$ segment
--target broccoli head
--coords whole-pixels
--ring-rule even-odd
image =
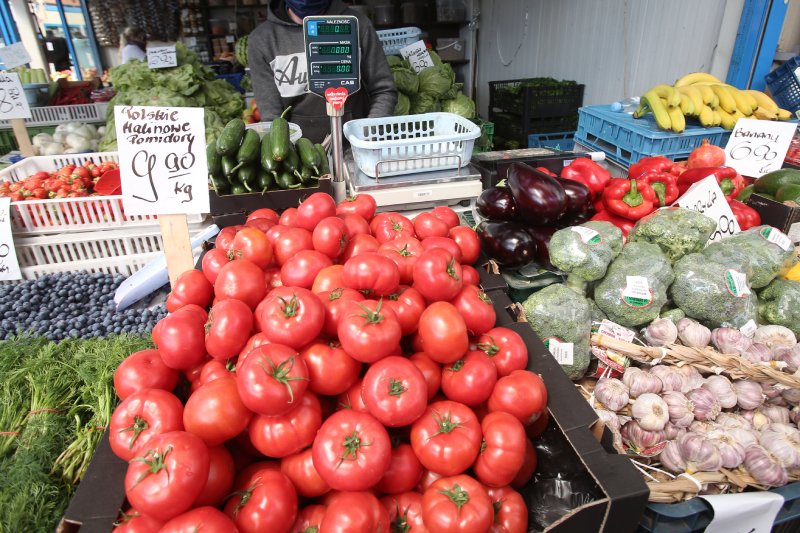
[[[572,360],[559,360],[563,370],[573,380],[582,378],[590,362],[590,347],[589,342],[591,327],[591,311],[587,299],[573,290],[561,284],[553,284],[531,295],[523,303],[527,321],[539,337],[545,341],[546,345],[551,341],[555,340],[559,342],[572,344]]]
[[[702,254],[696,253],[685,256],[674,265],[675,281],[671,288],[672,297],[675,304],[690,317],[697,319],[712,328],[727,326],[739,328],[756,318],[756,296],[750,289],[750,285],[745,273],[722,263],[711,260]]]
[[[800,282],[780,279],[775,279],[759,294],[759,316],[762,323],[784,326],[792,330],[795,335],[800,335]]]
[[[587,282],[601,279],[605,274],[609,264],[619,253],[622,247],[622,231],[608,222],[599,221],[566,228],[556,231],[552,236],[548,246],[550,261],[557,268],[568,274],[567,285],[583,294]]]
[[[674,278],[672,269],[666,256],[657,245],[644,242],[632,242],[625,246],[621,253],[610,266],[605,277],[595,288],[594,297],[599,308],[613,321],[621,325],[631,327],[648,323],[658,317],[661,309],[667,302],[667,291]]]
[[[698,212],[689,209],[677,207],[672,207],[655,211],[638,221],[627,237],[630,242],[644,241],[658,245],[667,257],[673,263],[685,255],[701,251],[715,230],[717,225],[716,221]]]
[[[790,239],[777,229],[770,226],[758,226],[724,239],[710,245],[702,252],[707,258],[730,266],[746,273],[753,288],[759,289],[765,287],[780,273],[782,268],[792,260],[793,252],[793,247]]]
[[[671,321],[676,323],[677,321],[686,316],[683,310],[679,308],[663,308],[660,314],[660,318],[671,320]]]
[[[607,315],[597,306],[596,302],[592,299],[587,299],[590,309],[591,320],[593,323],[597,322],[597,323],[601,322],[606,319],[608,319]]]

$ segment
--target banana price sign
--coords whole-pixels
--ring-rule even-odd
[[[751,119],[738,119],[725,148],[726,158],[726,165],[733,168],[742,175],[756,178],[770,172],[781,168],[797,126],[793,123]]]

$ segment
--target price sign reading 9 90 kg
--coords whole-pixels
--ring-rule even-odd
[[[28,102],[17,73],[4,72],[0,72],[0,119],[23,119],[32,117]]]
[[[726,164],[737,170],[742,175],[756,178],[770,172],[781,168],[796,128],[796,124],[790,123],[750,119],[740,119],[732,132],[725,149],[726,157]]]
[[[204,113],[203,108],[173,108],[161,107],[115,106],[115,122],[119,152],[123,205],[127,215],[199,214],[209,212],[205,142]]]

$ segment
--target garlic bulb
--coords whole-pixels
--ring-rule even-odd
[[[684,383],[681,392],[686,393],[699,387],[703,384],[704,380],[702,376],[696,368],[690,365],[686,365],[677,368],[683,377]]]
[[[660,379],[656,376],[643,371],[637,368],[632,367],[628,367],[625,371],[622,382],[628,387],[630,397],[634,398],[647,393],[658,394],[661,390],[662,384]]]
[[[782,391],[781,389],[777,388],[770,384],[765,383],[761,383],[762,393],[764,394],[765,398],[769,400],[777,397],[781,395]]]
[[[790,421],[789,410],[785,407],[773,405],[764,405],[757,409],[757,414],[761,413],[769,419],[769,423],[775,423],[788,424]]]
[[[737,404],[737,397],[730,380],[723,376],[719,375],[712,375],[707,378],[703,386],[715,395],[722,408],[734,408]]]
[[[701,348],[707,347],[711,339],[711,331],[706,327],[694,320],[689,318],[683,318],[678,321],[676,325],[678,332],[678,337],[685,346]]]
[[[697,420],[694,420],[690,425],[688,429],[691,432],[695,432],[705,434],[717,427],[717,425],[713,422],[709,422]]]
[[[742,428],[749,429],[752,427],[749,421],[748,421],[740,415],[735,413],[722,412],[715,420],[715,423],[720,426],[730,429],[731,428]]]
[[[655,365],[650,369],[650,373],[658,377],[662,383],[662,391],[682,391],[684,379],[680,372],[674,367],[666,365]]]
[[[707,438],[713,442],[717,449],[720,455],[722,463],[722,467],[731,469],[736,468],[741,465],[744,460],[745,452],[744,448],[732,435],[727,429],[721,427],[711,431],[707,434]]]
[[[615,378],[601,378],[596,384],[594,391],[595,398],[607,409],[616,412],[628,405],[629,399],[628,387],[621,381]]]
[[[766,425],[760,430],[759,441],[762,446],[776,457],[787,470],[795,469],[800,466],[800,432],[794,427],[788,424],[776,423]]]
[[[787,403],[793,406],[800,405],[800,388],[792,388],[782,391],[781,396],[785,399]]]
[[[737,396],[737,403],[740,408],[746,410],[753,410],[760,406],[764,401],[764,397],[761,386],[759,383],[753,381],[741,380],[733,383],[733,386]]]
[[[715,419],[721,410],[720,402],[714,394],[706,388],[701,387],[691,391],[687,394],[687,398],[691,401],[694,407],[693,413],[696,419],[703,421],[711,421]]]
[[[797,344],[797,340],[793,332],[785,326],[773,325],[764,325],[757,328],[752,339],[754,343],[761,343],[766,345],[771,349],[781,345],[791,347]]]
[[[663,467],[668,470],[674,473],[680,473],[685,471],[687,466],[686,463],[681,454],[680,447],[677,441],[669,441],[658,457]]]
[[[752,343],[746,350],[741,353],[742,357],[752,363],[757,364],[771,361],[773,356],[772,352],[767,345],[760,343]]]
[[[738,329],[721,327],[714,329],[711,333],[711,341],[716,348],[721,352],[725,354],[740,354],[749,348],[754,342],[747,337]]]
[[[773,351],[773,360],[784,362],[787,364],[786,370],[793,373],[797,371],[800,366],[800,344],[796,344],[790,347],[783,345],[775,347]]]
[[[800,421],[800,406],[796,406],[791,409],[790,414],[790,419],[793,423],[798,424]]]
[[[649,431],[642,428],[635,420],[631,420],[622,426],[621,430],[621,434],[625,442],[629,444],[634,451],[640,451],[649,449],[665,441],[665,433],[662,431]]]
[[[665,439],[669,441],[675,440],[688,431],[686,427],[678,427],[671,423],[667,423],[664,429]]]
[[[595,411],[598,416],[599,420],[603,422],[606,426],[614,429],[619,430],[621,426],[618,416],[613,412],[606,409],[595,409]]]
[[[661,396],[668,408],[669,417],[670,423],[677,427],[688,427],[694,420],[693,412],[694,408],[693,404],[687,398],[683,393],[676,391],[663,392]]]
[[[670,320],[661,318],[657,318],[645,329],[644,334],[645,341],[651,346],[659,347],[674,343],[677,340],[678,332],[676,325]]]
[[[758,439],[755,431],[747,428],[727,428],[728,434],[745,449],[752,444],[758,444]]]
[[[744,467],[748,472],[759,484],[776,487],[785,485],[788,481],[788,475],[786,470],[777,458],[767,450],[761,446],[757,445],[750,445],[745,452],[745,456]]]
[[[707,439],[705,435],[693,432],[689,432],[678,439],[681,455],[686,463],[687,471],[691,473],[699,471],[718,471],[722,466],[722,459],[717,448],[711,440]]]
[[[760,409],[755,410],[757,411],[752,411],[752,424],[754,429],[760,430],[770,424],[771,422],[770,418],[765,415]],[[746,413],[751,413],[750,411]]]
[[[649,431],[662,431],[670,418],[668,406],[662,398],[656,394],[650,393],[644,393],[637,398],[634,402],[631,409],[632,415],[642,428]]]

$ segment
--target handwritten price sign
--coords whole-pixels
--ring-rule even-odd
[[[173,67],[177,66],[176,50],[175,45],[167,45],[169,46],[147,47],[147,55],[148,67],[152,69],[165,68]]]
[[[207,163],[205,145],[204,110],[200,108],[180,108],[125,106],[116,106],[114,110],[119,155],[123,202],[126,213],[131,215],[176,214],[200,214],[209,212],[209,202],[207,182]]]
[[[22,119],[31,117],[31,112],[23,89],[17,73],[4,72],[0,72],[0,119]]]
[[[414,71],[418,73],[426,68],[435,66],[434,65],[433,61],[423,41],[421,40],[400,49],[400,52],[403,57],[408,60]]]
[[[0,200],[0,280],[4,281],[21,279],[21,273],[13,241],[10,220],[10,198],[3,196]]]
[[[682,207],[699,212],[717,221],[717,228],[709,239],[709,243],[717,241],[740,232],[740,227],[714,176],[710,176],[694,184],[673,204]]]
[[[730,137],[725,149],[726,157],[726,164],[736,169],[742,175],[753,177],[759,177],[767,173],[781,168],[796,128],[796,124],[763,120],[747,119],[739,119]]]
[[[6,69],[9,69],[30,63],[31,59],[22,42],[17,42],[0,48],[0,62],[2,62]]]

